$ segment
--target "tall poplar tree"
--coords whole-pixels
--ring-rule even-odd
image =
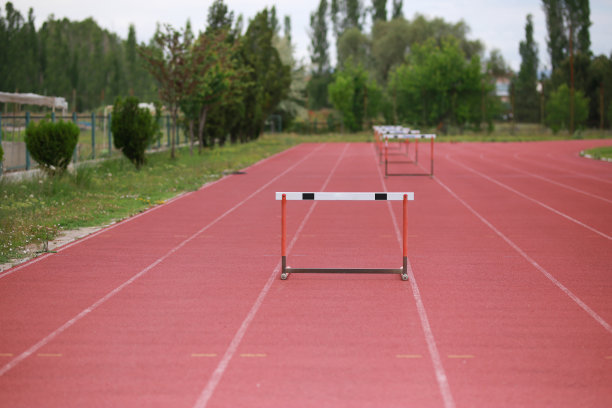
[[[380,21],[386,21],[387,19],[387,13],[386,6],[387,0],[372,0],[372,18],[373,22]]]
[[[520,69],[517,77],[515,81],[516,103],[515,113],[517,120],[527,122],[537,122],[539,118],[539,100],[537,90],[538,56],[538,50],[534,38],[533,16],[529,14],[526,19],[525,32],[525,40],[520,42],[519,51],[522,59]]]
[[[403,0],[393,0],[392,11],[392,19],[402,18],[403,16]]]
[[[328,5],[327,4],[327,0],[321,0],[317,9],[317,10],[310,15],[310,32],[309,34],[311,42],[310,47],[311,56],[310,56],[313,68],[313,74],[321,75],[329,70],[329,43],[327,37],[328,30],[326,17]]]

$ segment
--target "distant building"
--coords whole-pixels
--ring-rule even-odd
[[[510,91],[511,77],[496,77],[495,80],[495,93],[500,99],[504,103],[510,103]]]

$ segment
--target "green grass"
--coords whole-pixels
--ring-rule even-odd
[[[584,151],[584,153],[589,155],[593,158],[598,160],[605,159],[612,160],[612,146],[609,146],[605,147],[595,148]]]
[[[177,159],[171,159],[168,151],[148,154],[148,163],[138,172],[131,163],[117,154],[110,159],[81,165],[73,172],[54,178],[39,177],[15,183],[4,178],[0,179],[0,263],[31,256],[47,241],[51,240],[63,231],[85,227],[106,225],[114,221],[123,219],[160,203],[183,192],[196,190],[206,183],[217,179],[227,172],[240,169],[297,144],[307,142],[369,142],[373,140],[372,131],[352,134],[297,135],[293,134],[266,134],[256,141],[247,144],[229,145],[222,148],[207,149],[200,155],[196,152],[191,156],[187,147],[177,149]],[[550,140],[552,135],[537,133],[522,135],[496,132],[492,135],[482,134],[471,134],[440,136],[437,142]],[[584,137],[612,137],[609,132],[588,134]]]

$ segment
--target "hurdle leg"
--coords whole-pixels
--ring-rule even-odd
[[[404,194],[403,199],[403,257],[403,263],[401,279],[405,281],[408,280],[407,265],[407,194]]]
[[[287,268],[286,263],[286,194],[282,194],[281,211],[281,249],[282,265],[281,280],[286,280],[288,276],[286,269]]]
[[[418,152],[419,140],[417,139],[415,139],[415,164],[418,164]]]

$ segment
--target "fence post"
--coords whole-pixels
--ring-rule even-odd
[[[92,112],[91,117],[91,129],[92,151],[92,159],[95,159],[95,112]]]
[[[77,140],[77,144],[74,149],[73,156],[73,163],[76,164],[77,162],[77,154],[78,142]],[[75,124],[76,124],[78,128],[77,117],[77,115],[75,111],[73,111],[72,114],[72,119],[74,123]],[[79,129],[79,136],[80,134],[80,127]]]
[[[53,112],[52,111],[51,116],[52,123],[55,123],[56,119],[55,112]]]
[[[108,112],[108,154],[110,158],[112,154],[112,133],[111,129],[112,121],[112,114]]]
[[[31,165],[30,160],[30,155],[29,151],[27,147],[27,142],[26,145],[26,170],[29,170]],[[25,119],[26,131],[29,124],[30,118],[30,111],[26,112],[26,113]]]

